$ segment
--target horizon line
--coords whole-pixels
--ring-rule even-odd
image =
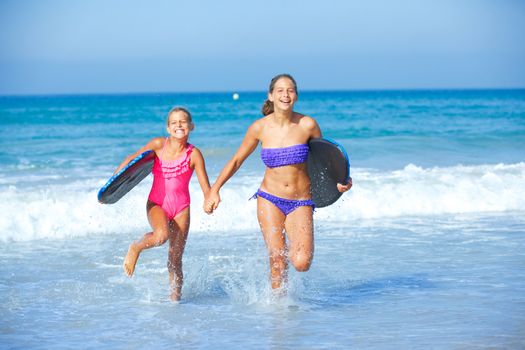
[[[219,94],[252,94],[261,93],[265,94],[268,92],[264,90],[205,90],[201,91],[147,91],[125,92],[121,91],[109,92],[63,92],[41,93],[12,93],[6,94],[0,93],[0,97],[57,97],[80,96],[121,96],[144,95],[174,95]],[[525,86],[521,87],[443,87],[435,88],[425,87],[403,88],[366,88],[324,89],[300,89],[298,93],[314,93],[325,92],[329,93],[348,92],[392,92],[445,91],[510,91],[525,90]]]

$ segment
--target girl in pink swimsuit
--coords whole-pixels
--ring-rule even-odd
[[[153,150],[156,155],[152,171],[154,179],[146,206],[148,219],[152,228],[151,232],[145,234],[141,240],[130,245],[123,265],[125,273],[130,277],[132,276],[139,256],[142,250],[161,245],[169,240],[168,269],[172,300],[180,300],[183,281],[182,259],[190,224],[190,203],[189,182],[195,170],[198,180],[204,195],[208,193],[210,186],[203,156],[199,150],[188,142],[189,134],[194,128],[190,112],[183,108],[177,107],[171,110],[168,115],[167,125],[168,137],[160,137],[154,138],[143,147],[133,154],[127,157],[117,169],[115,174],[138,155],[148,150]]]

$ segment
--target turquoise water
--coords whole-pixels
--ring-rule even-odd
[[[195,177],[192,181],[192,224],[184,260],[185,280],[182,303],[169,302],[166,265],[167,247],[154,248],[141,255],[134,278],[125,278],[121,266],[128,244],[148,230],[144,207],[151,180],[146,180],[115,205],[98,205],[95,195],[123,158],[155,136],[165,135],[165,115],[174,104],[189,107],[197,124],[190,141],[203,151],[212,181],[241,142],[247,126],[257,118],[265,93],[242,93],[236,102],[229,94],[192,94],[0,97],[0,297],[0,344],[7,348],[131,348],[148,347],[213,348],[382,348],[524,348],[525,340],[525,90],[474,90],[470,91],[397,91],[301,92],[296,110],[316,117],[325,135],[343,144],[351,159],[354,188],[336,203],[315,213],[316,253],[311,271],[301,274],[292,272],[289,297],[277,301],[269,291],[265,248],[255,218],[255,202],[248,201],[262,179],[263,168],[257,150],[223,189],[221,208],[210,217],[202,213],[202,197]]]

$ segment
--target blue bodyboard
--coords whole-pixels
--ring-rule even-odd
[[[115,203],[151,173],[155,157],[155,151],[150,150],[141,154],[131,161],[122,169],[108,180],[106,184],[98,191],[98,202],[105,204],[111,204]]]

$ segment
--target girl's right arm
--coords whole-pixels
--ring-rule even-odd
[[[232,158],[227,163],[214,183],[206,197],[205,208],[206,213],[210,214],[217,208],[220,202],[220,197],[219,192],[222,187],[236,172],[241,166],[245,160],[257,147],[259,140],[260,129],[262,128],[260,121],[256,121],[249,127],[243,140],[240,146]]]
[[[151,140],[144,146],[132,154],[126,157],[122,162],[117,168],[114,173],[115,174],[119,172],[122,169],[131,161],[141,154],[149,150],[151,150],[155,151],[162,148],[163,144],[164,138],[160,137],[158,137]]]

